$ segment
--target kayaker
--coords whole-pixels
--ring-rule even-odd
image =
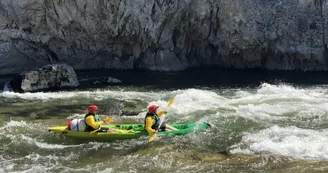
[[[84,119],[86,126],[86,131],[89,132],[97,130],[97,132],[113,132],[117,130],[109,128],[102,127],[100,128],[101,125],[104,124],[105,120],[100,120],[98,114],[97,116],[98,107],[95,105],[90,105],[88,108],[88,114],[86,114]]]
[[[159,117],[167,113],[168,112],[164,110],[158,111],[157,110],[159,106],[155,105],[152,105],[148,107],[148,111],[145,117],[145,129],[149,134],[153,134],[158,132],[159,131],[168,131],[177,130],[177,129],[169,125],[165,124],[165,122],[164,121],[161,125],[161,127],[158,127],[160,123],[160,119]]]

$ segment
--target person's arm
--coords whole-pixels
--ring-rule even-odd
[[[145,130],[150,134],[156,133],[155,132],[155,131],[156,130],[152,129],[153,123],[154,125],[153,121],[154,121],[151,117],[147,117],[145,121],[146,121]]]
[[[104,124],[104,121],[102,121],[96,122],[92,116],[88,116],[86,119],[86,123],[90,126],[95,129],[98,129],[100,125]]]
[[[157,114],[159,117],[167,113],[167,111],[163,110],[159,110],[161,111],[157,111]]]

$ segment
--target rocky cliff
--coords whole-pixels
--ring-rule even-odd
[[[298,69],[305,70],[327,70],[328,65],[327,30],[328,4],[323,0],[0,0],[0,74],[17,73],[35,68],[41,65],[59,63],[67,63],[75,69],[98,68],[125,69],[137,69],[142,68],[166,71],[182,70],[189,67],[217,66],[222,67],[279,69],[290,70]]]

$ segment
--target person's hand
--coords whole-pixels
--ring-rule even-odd
[[[103,120],[110,123],[114,122],[109,116],[105,116],[107,117]]]
[[[156,130],[155,133],[158,133],[158,130]]]

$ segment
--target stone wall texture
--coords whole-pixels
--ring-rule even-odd
[[[328,64],[327,28],[328,6],[326,0],[0,0],[0,74],[18,73],[48,64],[66,63],[76,69],[106,68],[113,69],[145,69],[163,71],[177,71],[192,67],[219,67],[252,68],[257,67],[267,69],[293,70],[297,69],[308,71],[327,70]]]

